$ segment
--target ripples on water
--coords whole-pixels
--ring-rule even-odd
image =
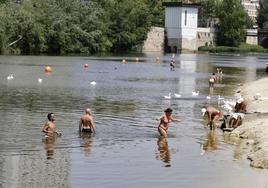
[[[218,105],[217,96],[231,97],[236,89],[243,83],[264,76],[262,68],[267,60],[267,56],[257,57],[183,54],[176,57],[176,68],[175,72],[170,72],[168,60],[171,56],[163,56],[160,64],[155,63],[155,56],[140,57],[140,62],[135,64],[134,57],[127,58],[129,63],[125,65],[120,64],[121,57],[94,58],[78,57],[22,57],[0,56],[0,146],[0,185],[4,187],[47,187],[86,187],[90,184],[94,187],[202,187],[234,187],[237,182],[243,187],[251,187],[264,184],[261,173],[249,168],[247,160],[243,160],[243,155],[238,155],[239,146],[225,143],[221,131],[209,132],[204,127],[200,112],[201,107],[206,104]],[[166,107],[173,107],[175,116],[182,118],[182,123],[170,123],[169,139],[159,139],[157,129],[157,119]],[[77,131],[79,118],[83,113],[84,108],[89,106],[92,108],[97,129],[97,134],[93,136],[85,135],[79,135]],[[56,115],[56,127],[63,132],[63,136],[52,140],[46,140],[42,137],[41,128],[46,120],[46,114],[53,111]],[[224,71],[223,78],[216,85],[211,101],[207,101],[206,97],[209,93],[207,78],[218,67],[223,67]],[[163,96],[169,93],[181,93],[183,98],[177,99],[165,100]],[[51,75],[44,75],[44,65],[51,65],[53,70]],[[200,91],[200,96],[194,98],[190,95],[192,91]],[[5,78],[10,74],[14,75],[13,81]],[[90,64],[88,69],[83,68],[84,63]],[[36,80],[40,77],[44,79],[41,84]],[[91,80],[98,83],[94,86],[90,85]],[[254,177],[255,181],[246,181],[250,177]]]

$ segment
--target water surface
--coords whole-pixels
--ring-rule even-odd
[[[204,127],[205,123],[201,116],[200,110],[204,104],[218,105],[218,95],[231,99],[242,84],[265,76],[264,69],[268,56],[222,55],[209,55],[183,54],[175,56],[176,64],[175,71],[170,71],[168,62],[171,57],[171,53],[160,57],[160,63],[156,63],[157,54],[150,54],[139,57],[139,62],[134,61],[136,57],[90,57],[0,56],[0,187],[96,187],[100,188],[113,187],[129,187],[137,188],[150,187],[154,188],[161,187],[172,188],[176,187],[195,188],[216,187],[231,188],[239,186],[246,188],[267,186],[267,171],[254,169],[250,167],[239,142],[234,143],[225,138],[219,129],[212,133]],[[158,137],[156,120],[168,106],[174,109],[174,115],[182,119],[182,123],[170,123],[169,138],[165,140]],[[87,106],[92,109],[97,130],[97,134],[93,136],[78,134],[78,120]],[[54,112],[56,116],[56,127],[63,132],[63,136],[54,140],[44,141],[41,129],[49,112]],[[222,78],[218,80],[214,91],[209,90],[207,81],[210,74],[216,71],[217,66],[223,68],[224,72]],[[44,72],[45,65],[51,65],[52,73],[48,76]],[[200,96],[192,97],[191,91],[200,91]],[[174,98],[173,93],[181,93],[182,99]],[[172,94],[172,100],[165,100],[164,95]],[[11,73],[14,77],[13,81],[6,79]],[[127,60],[127,64],[120,63],[123,58]],[[208,94],[212,96],[212,100],[205,99]],[[96,81],[96,86],[90,85],[91,81]],[[38,78],[42,78],[43,82],[38,84]],[[85,63],[89,64],[89,68],[84,68]]]

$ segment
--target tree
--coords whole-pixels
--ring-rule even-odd
[[[211,27],[216,23],[216,19],[218,7],[218,1],[220,0],[205,0],[201,2],[201,6],[200,8],[198,17],[199,21],[199,25],[205,27]]]
[[[242,42],[245,40],[246,33],[245,28],[246,30],[246,13],[243,7],[240,2],[240,0],[225,0],[220,3],[219,7],[218,16],[219,21],[218,24],[219,30],[218,37],[217,41],[218,45],[231,46],[237,46]]]
[[[268,0],[260,0],[259,4],[260,6],[258,10],[257,23],[259,27],[259,28],[264,29],[268,29]]]

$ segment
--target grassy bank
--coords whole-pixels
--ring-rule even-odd
[[[243,43],[238,46],[240,47],[236,47],[220,46],[202,46],[198,48],[198,52],[199,51],[214,53],[219,53],[223,52],[234,53],[268,53],[268,49],[263,48],[263,47],[258,45],[254,45]]]

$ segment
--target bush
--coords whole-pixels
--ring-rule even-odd
[[[252,45],[244,43],[240,45],[238,46],[240,47],[236,47],[220,46],[202,46],[198,48],[198,51],[204,51],[212,53],[246,53],[254,52],[261,53],[268,53],[268,49],[264,49],[262,46],[256,45]]]

